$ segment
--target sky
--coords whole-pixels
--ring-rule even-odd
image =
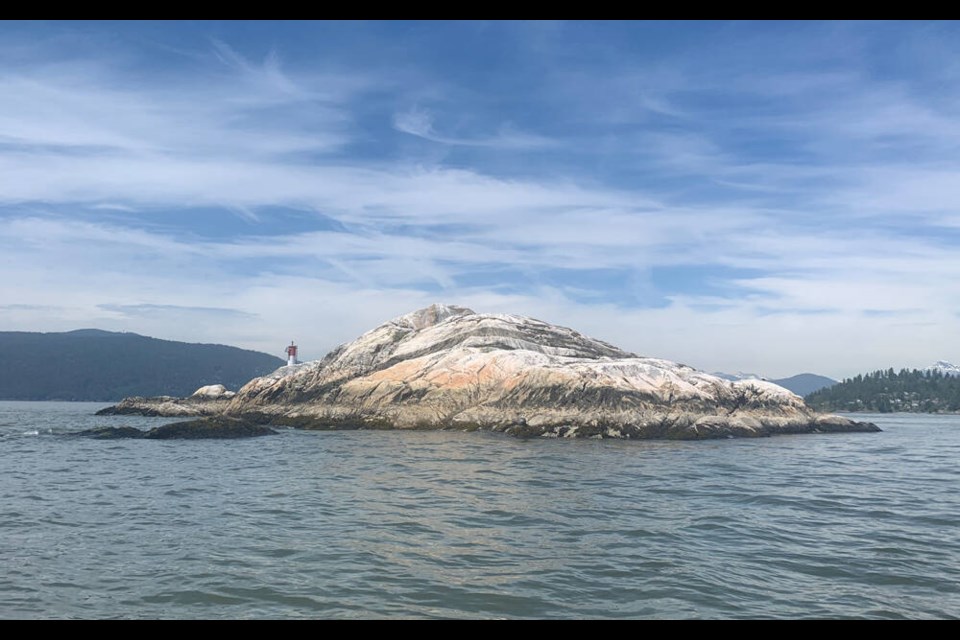
[[[880,368],[921,367],[960,356],[960,22],[24,22],[0,21],[0,331],[54,331],[97,328],[192,342],[229,344],[284,356],[283,347],[296,339],[303,359],[313,359],[391,318],[437,302],[467,306],[479,312],[518,313],[569,327],[639,354],[669,359],[709,371],[748,371],[775,379],[807,371],[840,378]]]

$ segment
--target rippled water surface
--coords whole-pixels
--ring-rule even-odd
[[[868,415],[884,433],[784,436],[765,439],[681,442],[519,440],[496,434],[440,432],[282,432],[279,436],[237,441],[97,441],[65,436],[68,431],[102,425],[157,426],[167,419],[91,416],[97,404],[0,402],[0,618],[61,618],[644,617],[666,618],[801,617],[953,618],[960,616],[960,416]]]

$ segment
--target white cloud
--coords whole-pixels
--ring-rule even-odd
[[[68,329],[91,325],[192,341],[231,343],[275,352],[294,336],[311,358],[392,316],[438,301],[531,315],[568,325],[644,354],[677,359],[703,368],[753,370],[775,377],[807,370],[837,376],[885,366],[919,366],[938,358],[960,358],[948,349],[957,328],[960,274],[950,230],[960,225],[954,147],[960,136],[960,121],[944,95],[934,102],[905,83],[873,79],[860,68],[757,72],[738,58],[752,46],[699,70],[687,59],[665,60],[646,68],[627,57],[613,65],[547,69],[533,84],[526,122],[542,123],[549,136],[529,133],[495,107],[458,98],[448,78],[409,87],[386,74],[357,68],[313,71],[281,61],[282,47],[256,59],[224,41],[215,41],[193,68],[175,77],[150,80],[106,58],[0,65],[0,323],[0,329]],[[226,209],[238,217],[218,232],[198,234],[190,224],[164,225],[164,213],[204,208]],[[403,154],[406,141],[494,161],[420,164]],[[318,224],[283,233],[274,228],[273,206],[318,213]],[[547,277],[560,271],[617,273],[597,284]],[[654,281],[653,272],[677,267],[691,268],[694,282]],[[398,105],[436,104],[435,110]]]
[[[917,366],[942,354],[950,333],[958,328],[939,279],[891,282],[854,270],[815,280],[810,277],[746,279],[738,284],[764,295],[713,300],[705,296],[675,296],[667,307],[641,309],[609,303],[583,303],[556,288],[537,286],[510,295],[488,287],[453,287],[451,278],[494,256],[481,254],[489,248],[385,238],[294,236],[239,243],[213,241],[198,245],[152,233],[109,226],[46,220],[9,221],[0,227],[0,238],[7,238],[0,264],[0,300],[17,302],[18,309],[0,309],[4,329],[64,330],[84,326],[139,332],[171,339],[234,344],[273,352],[293,336],[312,358],[391,317],[437,301],[465,304],[478,310],[523,313],[570,326],[644,354],[671,358],[712,370],[725,368],[756,369],[770,375],[786,375],[805,369],[836,376],[851,375],[863,367],[883,367],[890,363]],[[915,261],[912,268],[948,276],[956,269],[932,254],[927,261]],[[231,261],[255,258],[265,261],[260,269],[240,275],[229,267]],[[862,309],[890,309],[901,313],[871,318]],[[436,282],[436,290],[424,290],[411,282],[425,277]],[[269,267],[293,256],[292,268],[282,273]],[[520,254],[504,248],[500,257],[509,261]],[[315,262],[310,248],[322,258]]]
[[[197,70],[198,78],[183,79],[179,84],[146,85],[128,82],[128,73],[105,62],[93,60],[68,66],[42,64],[32,67],[0,68],[0,142],[28,151],[54,150],[57,155],[71,155],[79,160],[104,153],[124,157],[128,154],[197,157],[271,157],[307,151],[324,152],[335,150],[347,141],[344,131],[350,116],[342,107],[344,98],[369,86],[369,79],[329,74],[307,80],[310,85],[300,86],[283,74],[274,58],[269,57],[263,66],[235,63],[226,77]]]

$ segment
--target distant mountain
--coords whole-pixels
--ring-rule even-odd
[[[130,333],[119,333],[90,329],[60,333],[0,332],[0,400],[65,400],[114,401],[130,396],[154,396],[159,395],[188,396],[201,386],[219,383],[234,391],[251,379],[269,373],[286,363],[280,358],[263,353],[223,345],[183,343],[152,338]]]
[[[786,378],[772,380],[770,381],[789,390],[802,397],[819,390],[825,388],[838,384],[838,381],[825,376],[808,373],[803,373]]]
[[[938,369],[916,370],[901,369],[898,373],[892,368],[855,376],[828,388],[820,389],[805,397],[806,404],[815,410],[828,411],[915,412],[931,413],[960,411],[960,377],[945,374]]]
[[[960,376],[960,367],[944,360],[939,360],[931,366],[924,369],[924,371],[931,372],[935,371],[947,376]]]
[[[827,377],[808,373],[804,373],[781,379],[769,379],[754,373],[739,372],[731,373],[716,372],[712,375],[731,381],[750,380],[762,380],[771,382],[785,388],[802,397],[817,390],[837,384],[837,381]]]

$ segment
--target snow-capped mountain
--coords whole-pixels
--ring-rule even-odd
[[[960,376],[960,366],[955,365],[947,361],[939,360],[931,366],[924,369],[924,371],[931,372],[938,371],[944,375],[955,376]]]

